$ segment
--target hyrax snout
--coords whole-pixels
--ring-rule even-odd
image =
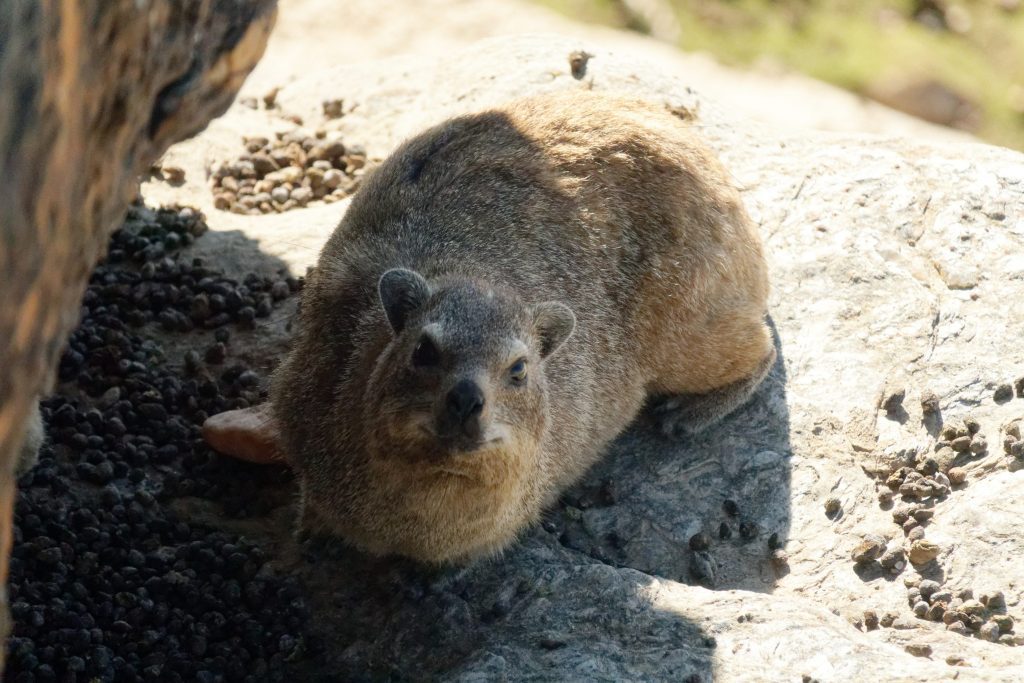
[[[372,554],[401,554],[432,563],[462,562],[501,551],[597,459],[649,400],[667,435],[700,431],[744,402],[766,375],[776,357],[764,319],[769,286],[761,243],[725,171],[688,126],[656,105],[586,90],[543,95],[446,122],[407,141],[367,179],[324,249],[303,293],[302,311],[292,348],[273,377],[270,402],[283,453],[300,477],[304,525],[337,534]]]

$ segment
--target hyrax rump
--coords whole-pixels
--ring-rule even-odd
[[[667,434],[698,431],[743,403],[768,372],[776,356],[765,320],[768,277],[758,236],[723,168],[684,123],[656,105],[578,90],[527,99],[441,124],[404,143],[370,176],[327,243],[303,293],[297,337],[272,381],[271,402],[285,456],[300,477],[305,528],[336,533],[371,554],[402,554],[431,563],[460,563],[502,550],[599,457],[604,447],[634,419],[649,397]]]

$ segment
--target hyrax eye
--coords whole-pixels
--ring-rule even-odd
[[[428,337],[424,336],[418,342],[413,352],[411,360],[413,365],[417,367],[429,367],[437,365],[440,361],[440,353],[432,340]]]
[[[509,368],[509,375],[514,384],[519,384],[525,382],[527,375],[526,359],[520,359]]]

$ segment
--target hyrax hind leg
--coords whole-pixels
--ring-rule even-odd
[[[656,383],[651,401],[652,413],[664,434],[671,437],[697,433],[712,425],[745,404],[770,371],[776,359],[776,351],[766,324],[759,320],[756,324],[736,325],[736,319],[724,326],[730,328],[725,335],[705,335],[677,358],[676,363],[665,365],[665,375]]]

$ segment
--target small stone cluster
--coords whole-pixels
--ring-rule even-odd
[[[899,575],[909,563],[922,570],[939,557],[942,548],[925,537],[925,528],[935,515],[935,503],[966,482],[967,473],[957,464],[967,459],[986,456],[988,444],[977,420],[968,415],[961,421],[951,421],[943,426],[931,451],[909,448],[894,453],[893,466],[883,477],[885,486],[878,495],[881,508],[892,509],[892,520],[904,530],[906,543],[890,542],[877,535],[864,536],[850,556],[856,564],[863,566],[876,562],[891,575]],[[1014,619],[1005,613],[1005,599],[1000,591],[981,594],[976,600],[970,588],[953,592],[944,588],[939,582],[913,575],[903,579],[908,591],[908,601],[916,617],[945,624],[946,630],[1012,646],[1024,644],[1024,636],[1014,635]],[[1024,453],[1024,443],[1020,439],[1020,421],[1014,421],[1004,428],[1004,449],[1014,459],[1014,451]],[[862,624],[869,630],[882,626],[891,626],[899,617],[889,612],[880,618],[873,610],[865,611]],[[886,395],[880,404],[889,415],[900,414],[905,392],[901,390]],[[939,401],[933,392],[923,392],[920,405],[926,420],[939,415]],[[840,510],[839,499],[831,498],[825,504],[826,514],[833,518]],[[931,647],[916,644],[907,651],[919,656],[930,656]],[[902,502],[894,504],[897,494]]]
[[[83,316],[60,363],[60,389],[41,406],[48,438],[37,465],[19,479],[9,593],[14,622],[5,680],[22,683],[38,681],[249,681],[284,680],[291,665],[314,657],[320,645],[308,632],[309,615],[298,582],[275,574],[262,550],[250,540],[196,522],[176,512],[178,500],[206,498],[234,517],[267,514],[284,473],[248,467],[213,455],[200,438],[199,428],[207,415],[263,400],[257,373],[235,362],[221,373],[198,361],[182,373],[151,333],[205,335],[213,327],[220,344],[229,344],[231,323],[243,327],[253,319],[238,312],[274,305],[274,287],[287,296],[302,284],[250,276],[243,285],[174,253],[207,229],[200,213],[185,208],[153,210],[135,205],[110,242],[109,257],[92,274],[83,302]],[[193,316],[196,299],[207,302],[211,316]]]
[[[691,580],[706,587],[713,588],[716,584],[718,565],[711,553],[712,539],[706,532],[701,531],[690,537],[688,543],[690,554],[688,567]],[[720,522],[718,529],[718,538],[723,541],[732,539],[735,534],[741,544],[747,544],[761,536],[761,527],[752,520],[741,517],[739,504],[730,498],[723,501],[722,510],[729,520]],[[770,535],[767,541],[767,558],[776,571],[783,573],[788,571],[789,558],[780,535],[776,532]],[[732,524],[737,524],[735,533]]]
[[[1024,635],[1015,634],[1015,621],[1006,611],[1005,599],[1001,591],[982,592],[976,599],[972,589],[962,589],[955,592],[946,589],[938,582],[913,575],[905,578],[908,603],[917,618],[944,624],[946,629],[952,632],[1010,646],[1024,646]],[[908,629],[913,628],[912,623],[891,610],[883,613],[868,609],[864,611],[862,617],[854,619],[853,623],[856,628],[868,631],[884,628]],[[907,646],[907,651],[917,656],[930,656],[932,647],[923,643],[914,643]]]
[[[1011,646],[1024,645],[1024,636],[1014,634],[1015,623],[1013,618],[1005,612],[1005,599],[1001,591],[982,592],[975,598],[973,590],[968,587],[954,592],[944,588],[939,582],[914,576],[905,578],[908,602],[917,618],[943,623],[949,631]]]
[[[1003,449],[1006,456],[1006,462],[1007,468],[1011,471],[1016,471],[1024,468],[1024,438],[1022,438],[1022,423],[1024,423],[1024,418],[1020,418],[1012,421],[1003,427]]]
[[[277,133],[273,140],[263,137],[245,137],[243,141],[246,152],[231,162],[223,162],[211,169],[210,176],[215,208],[247,215],[277,213],[319,202],[332,203],[353,194],[359,186],[368,167],[366,153],[360,148],[346,144],[338,137],[329,135],[323,128],[312,133],[298,129]]]
[[[1003,383],[998,385],[994,391],[993,396],[993,400],[998,404],[1006,403],[1013,399],[1014,395],[1018,398],[1024,398],[1024,377],[1020,377],[1012,383]]]
[[[887,543],[886,539],[876,535],[865,535],[852,552],[851,557],[855,564],[862,567],[876,562],[888,573],[896,575],[902,572],[906,566],[907,555],[899,542]]]

